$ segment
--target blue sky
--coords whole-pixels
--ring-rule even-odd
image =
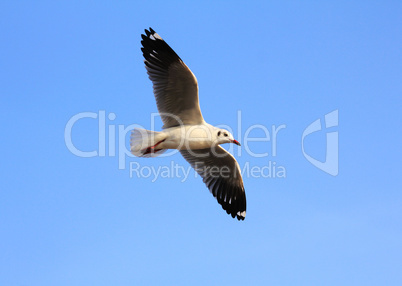
[[[402,5],[396,1],[353,1],[302,2],[264,1],[249,3],[242,1],[195,2],[184,4],[172,1],[130,2],[28,2],[0,1],[0,108],[1,124],[0,261],[0,285],[364,285],[401,285],[402,200],[400,175],[401,151]],[[247,218],[242,223],[232,219],[218,205],[199,178],[174,176],[159,178],[130,176],[129,166],[131,162],[150,170],[173,164],[189,167],[180,155],[150,159],[125,157],[124,169],[119,169],[119,148],[115,155],[86,158],[75,156],[66,146],[64,135],[67,122],[77,113],[115,115],[115,120],[106,119],[106,145],[128,146],[129,135],[118,138],[118,130],[135,123],[150,129],[150,114],[157,111],[151,84],[146,74],[140,49],[140,34],[148,27],[155,29],[180,56],[197,76],[203,117],[212,125],[226,124],[242,137],[243,148],[231,148],[241,166],[282,166],[286,171],[286,177],[244,176],[247,198]],[[305,138],[305,152],[319,161],[325,161],[327,132],[338,132],[339,172],[335,177],[313,166],[303,155],[301,142],[304,129],[319,118],[324,127],[324,115],[338,109],[338,126],[316,132]],[[98,119],[85,118],[77,121],[72,130],[72,142],[81,151],[98,151]],[[276,156],[272,152],[272,141],[251,142],[247,145],[255,153],[269,152],[267,156],[256,158],[245,151],[244,137],[248,128],[256,125],[267,127],[284,125],[276,139]],[[263,137],[263,130],[256,128],[249,132],[251,137]],[[115,128],[116,137],[108,131]]]

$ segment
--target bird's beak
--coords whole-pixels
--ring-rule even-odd
[[[241,145],[238,141],[233,139],[232,142],[233,143],[239,146],[241,146]]]

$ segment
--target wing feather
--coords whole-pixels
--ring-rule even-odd
[[[239,165],[233,156],[220,146],[217,146],[212,149],[190,150],[182,150],[180,151],[183,156],[203,179],[204,182],[212,194],[225,211],[233,217],[237,217],[238,220],[244,220],[246,213],[246,197]]]
[[[142,50],[145,61],[145,66],[150,79],[152,81],[158,109],[164,124],[163,128],[168,128],[183,125],[194,125],[204,123],[199,104],[198,93],[198,85],[196,77],[169,45],[151,28],[145,31],[145,35],[141,35],[142,39]]]

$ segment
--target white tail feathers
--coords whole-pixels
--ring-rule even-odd
[[[132,154],[138,157],[155,157],[161,155],[166,149],[161,149],[156,146],[166,139],[167,135],[162,132],[158,132],[142,129],[137,128],[132,131],[131,135],[130,146],[130,150]]]

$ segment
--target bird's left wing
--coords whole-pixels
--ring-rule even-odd
[[[145,31],[146,35],[142,35],[142,50],[148,75],[152,82],[158,110],[164,124],[163,128],[167,128],[182,125],[194,125],[204,123],[199,104],[198,93],[198,86],[196,78],[191,71],[169,45],[151,28]]]
[[[244,220],[246,213],[246,197],[239,165],[233,156],[220,146],[218,145],[211,149],[189,150],[182,150],[180,151],[182,155],[198,173],[202,177],[204,182],[223,209],[234,218],[235,216],[239,220]]]

